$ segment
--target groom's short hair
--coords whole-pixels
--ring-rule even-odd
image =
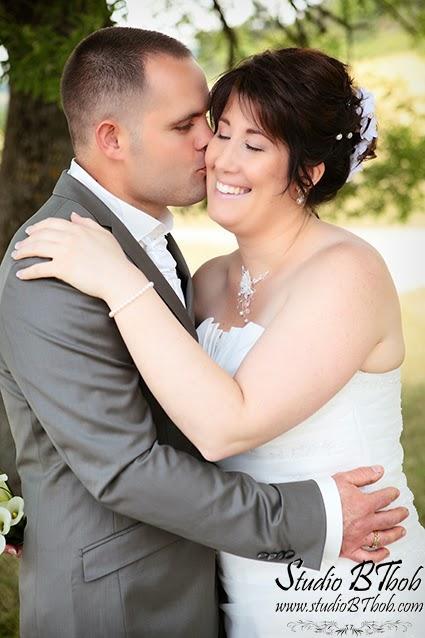
[[[72,52],[65,65],[61,80],[61,99],[74,149],[87,143],[89,130],[99,118],[110,117],[125,109],[129,98],[142,93],[146,85],[144,67],[148,58],[153,55],[165,54],[177,58],[184,58],[193,55],[185,45],[173,38],[159,32],[136,28],[115,26],[97,30],[80,42]]]

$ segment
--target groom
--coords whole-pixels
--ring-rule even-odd
[[[216,638],[218,625],[214,548],[258,560],[285,562],[301,556],[305,566],[318,570],[324,558],[331,562],[340,554],[358,561],[371,556],[359,548],[372,542],[373,530],[379,530],[382,546],[399,538],[401,528],[394,528],[406,515],[401,508],[376,513],[398,497],[395,488],[364,495],[357,487],[376,481],[382,474],[367,467],[323,479],[275,485],[259,484],[245,474],[223,472],[206,461],[163,412],[141,378],[104,303],[53,279],[21,282],[14,276],[19,266],[9,257],[16,241],[25,238],[24,227],[15,235],[0,268],[0,384],[17,451],[17,461],[28,520],[20,572],[21,638],[149,637]],[[205,116],[209,93],[203,74],[183,44],[157,32],[115,27],[97,31],[79,44],[68,61],[62,79],[62,98],[76,155],[69,171],[62,174],[49,201],[29,220],[34,222],[51,216],[68,219],[73,210],[109,228],[133,262],[146,274],[170,309],[194,338],[191,278],[186,264],[170,233],[172,223],[167,205],[189,205],[205,197],[204,151],[211,135]],[[376,551],[374,559],[385,558],[387,549]]]

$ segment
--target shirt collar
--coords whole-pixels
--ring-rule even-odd
[[[165,235],[171,231],[173,227],[173,216],[168,210],[158,219],[122,200],[110,192],[102,186],[84,169],[73,159],[67,173],[78,180],[92,192],[116,215],[138,242],[142,242],[146,245],[150,244],[157,238]]]

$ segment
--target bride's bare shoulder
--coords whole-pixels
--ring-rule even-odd
[[[346,229],[326,223],[322,223],[322,233],[321,240],[308,263],[311,268],[315,269],[322,278],[325,273],[338,275],[337,279],[344,281],[345,276],[349,279],[354,278],[359,282],[369,283],[374,287],[378,286],[379,290],[390,294],[394,292],[394,285],[385,261],[379,251],[366,241],[357,235]],[[309,275],[311,275],[311,269],[307,268]]]
[[[217,307],[217,299],[222,296],[225,289],[227,278],[227,274],[231,263],[234,258],[235,253],[221,255],[211,259],[201,265],[193,275],[194,302],[195,315],[198,321],[210,316],[214,316],[214,312]]]

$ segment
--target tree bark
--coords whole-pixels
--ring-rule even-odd
[[[72,157],[72,150],[65,118],[62,112],[56,104],[48,104],[17,92],[11,86],[10,91],[10,99],[2,161],[0,168],[0,252],[2,256],[14,233],[41,205],[49,195],[61,171],[67,167]]]

